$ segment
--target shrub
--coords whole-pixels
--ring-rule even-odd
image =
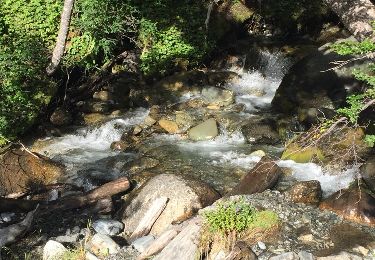
[[[0,38],[0,135],[0,145],[4,144],[4,137],[10,139],[15,137],[30,126],[43,108],[48,104],[55,89],[55,84],[45,76],[44,70],[48,62],[48,53],[54,42],[56,35],[56,30],[59,18],[61,5],[61,1],[47,0],[16,1],[5,0],[0,3],[0,29],[1,33]]]
[[[173,70],[180,61],[190,67],[196,65],[213,46],[215,39],[207,39],[204,27],[206,16],[206,10],[203,6],[204,2],[183,0],[182,1],[162,0],[156,1],[146,0],[138,5],[142,18],[140,24],[140,28],[138,40],[142,47],[141,64],[141,69],[144,74],[149,75],[163,75]]]

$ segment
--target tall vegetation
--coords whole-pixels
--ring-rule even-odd
[[[65,71],[77,67],[89,72],[94,71],[116,55],[127,49],[139,49],[141,62],[140,67],[142,72],[147,76],[162,75],[168,73],[177,65],[188,67],[198,64],[213,45],[213,41],[206,39],[204,27],[205,14],[204,1],[182,1],[162,0],[152,1],[126,0],[122,1],[110,0],[82,0],[75,3],[62,66]],[[4,143],[4,138],[11,139],[17,136],[30,126],[52,98],[61,79],[61,75],[57,75],[54,79],[47,77],[45,71],[57,34],[59,22],[63,4],[61,0],[31,0],[26,2],[21,0],[5,0],[0,2],[0,143]]]

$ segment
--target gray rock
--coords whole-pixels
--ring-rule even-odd
[[[106,254],[115,254],[119,252],[120,248],[120,246],[113,240],[108,236],[107,235],[99,234],[95,234],[92,238],[90,242],[89,247],[93,253],[94,252],[96,255],[101,254],[99,255]]]
[[[174,222],[183,221],[190,217],[200,209],[211,204],[219,198],[219,194],[207,185],[197,180],[172,174],[162,174],[154,177],[147,182],[142,188],[138,194],[129,204],[125,210],[122,218],[126,228],[126,233],[132,234],[138,225],[140,220],[145,214],[154,201],[160,197],[168,197],[169,199],[166,207],[162,213],[158,218],[151,229],[150,234],[155,235],[159,235],[170,225]]]
[[[189,138],[192,140],[197,141],[209,140],[214,138],[219,134],[217,124],[215,120],[211,118],[196,126],[192,128],[188,131]]]
[[[150,235],[148,235],[135,240],[131,245],[139,252],[141,253],[155,240],[154,236]]]
[[[106,235],[110,236],[114,236],[119,234],[120,233],[121,233],[124,228],[124,224],[123,223],[116,220],[108,219],[100,219],[96,221],[95,221],[92,226],[97,233]]]
[[[46,244],[43,249],[43,260],[55,260],[60,259],[62,255],[68,251],[61,243],[51,240],[49,240]]]
[[[222,89],[214,87],[207,87],[209,88],[204,88],[201,93],[204,100],[210,105],[223,106],[227,106],[233,103],[234,103],[234,96],[233,91],[225,89]]]
[[[270,260],[299,260],[299,256],[296,253],[292,252],[288,252],[277,256],[273,256],[268,259]]]
[[[333,255],[324,257],[317,257],[317,260],[362,260],[363,258],[356,255],[351,254],[346,252],[341,252],[341,253],[337,255]]]
[[[298,255],[300,259],[301,260],[314,260],[315,258],[312,253],[304,251],[302,251],[298,253]]]
[[[56,241],[62,243],[74,243],[78,241],[78,238],[79,234],[74,234],[70,235],[65,235],[59,236],[55,238]]]

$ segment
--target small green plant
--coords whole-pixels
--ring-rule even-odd
[[[224,248],[229,249],[239,239],[251,244],[257,241],[265,239],[276,230],[279,222],[279,218],[275,212],[267,210],[262,211],[258,211],[247,202],[241,198],[236,200],[219,203],[218,204],[215,209],[203,213],[204,223],[205,223],[201,241],[201,248],[202,252],[206,252],[212,243],[219,243]]]
[[[248,203],[241,199],[239,200],[232,201],[225,203],[219,203],[216,209],[203,213],[204,218],[207,226],[210,232],[224,234],[228,234],[232,232],[240,233],[255,228],[268,229],[278,224],[278,217],[276,213],[267,210],[263,211],[258,211]]]
[[[220,203],[215,210],[209,211],[203,215],[211,232],[218,232],[224,234],[234,231],[241,232],[248,228],[253,221],[256,213],[256,210],[247,203],[241,200],[228,203]]]
[[[375,135],[366,135],[364,141],[365,139],[365,143],[370,147],[375,147]]]

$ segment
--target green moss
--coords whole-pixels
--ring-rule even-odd
[[[243,4],[240,2],[235,1],[230,7],[230,12],[235,22],[242,23],[251,18],[254,13],[255,12],[253,12]]]
[[[298,146],[298,145],[291,143],[293,144],[288,145],[283,153],[281,157],[282,160],[292,160],[298,163],[307,163],[312,161],[315,159],[319,159],[317,160],[322,161],[326,160],[322,152],[319,148],[313,146],[304,148]]]

